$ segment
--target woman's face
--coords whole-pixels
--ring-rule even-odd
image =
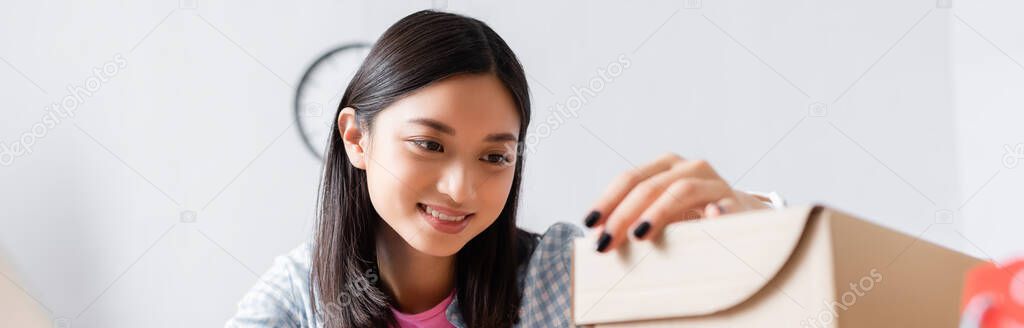
[[[435,256],[448,256],[456,253],[470,240],[492,224],[501,212],[509,195],[515,171],[516,151],[520,120],[513,98],[501,82],[492,74],[457,75],[434,83],[393,103],[378,114],[369,134],[360,137],[364,158],[352,161],[357,166],[361,164],[366,171],[370,198],[375,209],[391,228],[416,250]]]

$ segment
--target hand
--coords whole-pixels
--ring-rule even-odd
[[[734,213],[755,209],[770,208],[762,200],[752,195],[732,189],[730,185],[717,174],[706,160],[687,160],[675,154],[669,153],[650,163],[624,173],[614,180],[593,207],[593,211],[585,218],[584,224],[588,227],[601,230],[601,235],[598,240],[597,251],[602,252],[614,249],[626,241],[627,235],[632,235],[635,240],[648,240],[660,235],[667,225],[684,220],[705,217],[716,217],[725,213]]]

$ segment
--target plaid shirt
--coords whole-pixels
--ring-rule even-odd
[[[551,226],[540,237],[537,245],[528,262],[521,266],[518,273],[519,282],[523,295],[520,311],[520,327],[571,327],[571,256],[573,239],[583,235],[582,229],[571,224],[559,222]],[[309,292],[309,279],[311,255],[311,242],[306,242],[287,254],[276,258],[271,267],[239,303],[237,313],[227,323],[225,327],[321,327],[321,323],[311,310]],[[446,318],[456,327],[465,327],[458,305],[457,295],[445,311]]]

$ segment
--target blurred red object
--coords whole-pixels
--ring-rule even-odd
[[[1024,259],[1019,259],[1000,266],[994,263],[987,263],[976,267],[967,273],[961,304],[961,328],[975,327],[990,328],[1024,327]]]

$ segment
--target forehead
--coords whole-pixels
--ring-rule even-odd
[[[435,82],[395,102],[380,114],[381,118],[385,118],[393,124],[404,125],[410,120],[418,118],[431,118],[442,122],[453,127],[458,135],[484,135],[494,133],[511,133],[519,136],[519,114],[512,96],[505,86],[492,74],[463,74]]]

